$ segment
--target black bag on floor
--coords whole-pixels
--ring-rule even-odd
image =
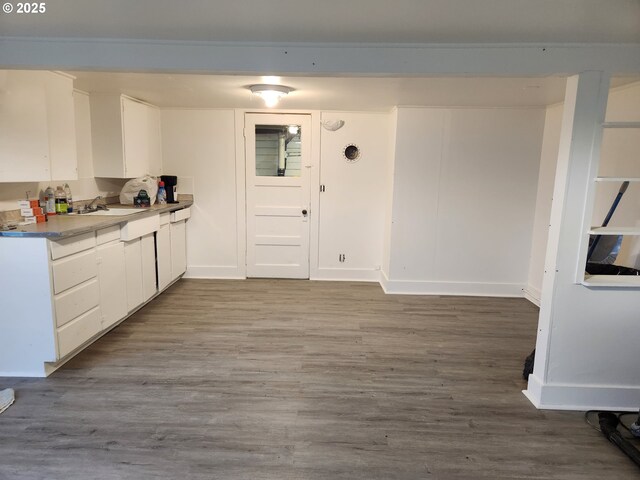
[[[524,380],[528,380],[528,378],[529,374],[533,373],[534,364],[535,356],[535,348],[530,355],[526,357],[524,364],[523,373],[523,378]]]

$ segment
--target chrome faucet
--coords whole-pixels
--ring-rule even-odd
[[[108,210],[108,207],[104,204],[96,204],[94,208],[94,203],[103,198],[101,195],[97,195],[88,205],[86,204],[85,203],[84,212],[88,212],[100,210]]]

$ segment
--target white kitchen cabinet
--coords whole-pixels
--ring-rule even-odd
[[[0,71],[0,182],[14,182],[45,181],[51,178],[49,151],[49,143],[47,119],[47,103],[45,86],[42,75],[35,75],[30,71]]]
[[[127,290],[126,294],[128,311],[132,311],[155,295],[157,291],[156,283],[155,249],[154,238],[154,234],[151,233],[131,241],[124,242],[125,260],[126,280]]]
[[[103,330],[108,328],[126,316],[128,312],[127,308],[127,304],[124,300],[127,296],[127,289],[125,281],[126,275],[124,243],[118,240],[106,244],[97,246],[98,273],[101,313],[101,322]]]
[[[48,375],[74,354],[121,321],[171,283],[173,273],[177,278],[185,271],[185,220],[190,214],[181,210],[177,216],[168,213],[140,218],[82,234],[57,240],[36,237],[0,236],[0,304],[2,308],[2,327],[0,331],[0,376],[44,377]],[[128,241],[122,239],[135,234],[140,235]]]
[[[157,293],[155,245],[154,234],[152,233],[146,235],[140,239],[141,250],[143,289],[143,301],[147,301]]]
[[[172,282],[171,271],[171,244],[169,218],[169,213],[160,215],[160,228],[156,234],[157,269],[158,281],[158,290],[162,291]]]
[[[49,72],[43,72],[46,77],[45,85],[47,104],[47,115],[49,150],[51,166],[51,180],[74,180],[78,178],[78,169],[75,120],[75,107],[73,93],[73,77],[59,73]]]
[[[190,208],[185,208],[175,212],[162,214],[160,216],[160,228],[156,234],[157,261],[158,283],[158,290],[163,291],[166,287],[186,272],[186,227],[185,222],[190,216]]]
[[[93,161],[94,165],[94,173],[96,177],[119,178],[135,178],[149,173],[159,175],[161,171],[160,113],[158,108],[123,95],[101,94],[91,94],[90,99]]]
[[[179,221],[170,223],[171,255],[171,277],[172,281],[175,280],[186,271],[186,229],[185,220],[181,220]]]
[[[5,71],[0,71],[0,182],[24,182],[77,179],[77,165],[75,119],[75,111],[73,99],[73,78],[61,73],[41,71]]]
[[[153,107],[147,108],[147,127],[149,162],[148,173],[159,177],[162,173],[162,150],[161,127],[161,113],[159,108]]]
[[[131,312],[144,302],[143,287],[142,252],[140,239],[137,239],[124,243],[126,277],[127,292],[126,290],[127,310]]]

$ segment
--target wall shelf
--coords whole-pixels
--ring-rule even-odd
[[[604,122],[602,125],[603,128],[640,128],[640,122],[634,121],[630,122]]]
[[[586,286],[591,287],[611,287],[634,288],[640,288],[640,276],[628,275],[586,275],[584,280],[581,283]]]
[[[589,232],[589,234],[600,235],[640,235],[640,227],[592,227]]]
[[[594,180],[597,182],[613,182],[620,183],[625,181],[634,182],[640,182],[640,177],[598,177]]]

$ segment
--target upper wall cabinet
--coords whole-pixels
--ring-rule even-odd
[[[158,108],[123,95],[99,94],[91,94],[90,99],[94,172],[95,177],[120,178],[133,178],[148,174],[161,175],[161,150],[160,113]]]
[[[27,182],[57,180],[73,180],[77,178],[77,163],[74,106],[73,97],[73,78],[62,74],[43,71],[6,71],[0,71],[0,182]]]

